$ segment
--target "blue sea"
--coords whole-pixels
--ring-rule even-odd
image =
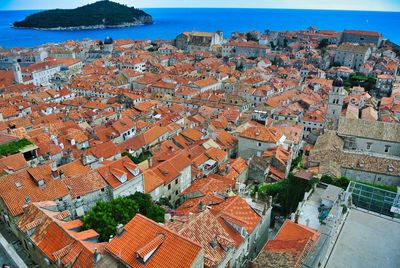
[[[319,29],[331,29],[341,31],[345,29],[358,29],[382,32],[385,37],[396,43],[400,43],[400,33],[399,28],[400,12],[379,12],[345,11],[309,10],[279,9],[247,9],[199,8],[152,8],[144,10],[153,16],[154,24],[150,25],[127,28],[92,30],[66,31],[51,31],[11,28],[10,25],[15,21],[24,19],[28,15],[38,11],[0,11],[0,46],[7,48],[18,47],[30,47],[49,42],[58,42],[68,40],[81,40],[87,37],[93,39],[103,39],[108,36],[114,38],[147,39],[173,39],[178,34],[185,31],[211,31],[222,30],[226,37],[236,31],[258,30],[263,31],[267,29],[274,30],[295,30],[304,29],[310,26],[315,26]]]

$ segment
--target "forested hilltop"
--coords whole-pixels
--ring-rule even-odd
[[[57,9],[39,12],[28,16],[22,21],[14,22],[14,27],[48,29],[55,29],[59,28],[66,29],[92,28],[113,27],[123,27],[144,24],[152,24],[152,17],[144,11],[131,7],[110,1],[103,0],[74,9]]]

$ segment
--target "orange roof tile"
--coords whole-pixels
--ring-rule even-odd
[[[144,192],[146,193],[150,193],[158,187],[162,185],[163,185],[164,181],[159,177],[157,175],[153,170],[149,169],[145,171],[144,170],[143,176],[144,174]]]
[[[275,143],[282,137],[282,133],[276,128],[272,127],[267,128],[265,127],[255,126],[257,127],[250,127],[245,130],[241,133],[240,132],[240,137],[262,141],[264,142]]]
[[[117,236],[112,239],[105,249],[115,257],[131,267],[137,268],[141,267],[156,268],[162,267],[179,268],[191,267],[194,261],[202,254],[202,250],[201,246],[171,231],[149,219],[139,214],[137,214],[131,221],[124,226],[124,232],[121,236]],[[146,260],[146,253],[152,256]]]

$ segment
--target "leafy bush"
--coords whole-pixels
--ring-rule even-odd
[[[164,222],[164,218],[165,212],[163,208],[158,205],[154,204],[149,194],[145,194],[140,192],[136,192],[134,195],[128,196],[137,203],[139,207],[139,213],[140,213],[153,220],[157,222]]]
[[[4,156],[14,154],[19,152],[20,150],[29,145],[32,145],[32,143],[28,140],[24,138],[16,141],[12,141],[8,143],[0,145],[0,156]]]
[[[335,178],[327,175],[325,175],[321,177],[321,182],[328,184],[329,184],[345,189],[347,189],[347,187],[350,182],[346,177]]]
[[[119,197],[110,201],[99,201],[82,219],[84,223],[83,229],[93,229],[100,235],[99,240],[103,242],[108,241],[111,235],[115,235],[117,224],[127,224],[138,212],[149,218],[157,222],[164,222],[164,216],[165,212],[163,208],[153,203],[150,195],[137,192],[133,195],[125,197]]]
[[[120,155],[124,156],[128,156],[134,163],[138,164],[146,160],[152,156],[153,155],[149,152],[145,152],[141,154],[137,157],[136,157],[131,154],[127,152],[124,152]]]
[[[307,181],[297,178],[291,173],[290,173],[287,179],[280,182],[267,184],[258,187],[259,198],[266,200],[267,196],[273,196],[275,202],[279,203],[281,206],[283,214],[287,215],[294,211],[297,207],[298,203],[303,199],[305,192],[310,190],[314,181]],[[254,187],[253,191],[256,189]]]
[[[359,74],[352,73],[348,79],[344,80],[344,84],[346,88],[350,88],[356,86],[360,86],[365,88],[365,90],[369,92],[370,91],[373,89],[374,89],[376,82],[376,78],[372,77],[369,77]]]
[[[126,224],[139,212],[139,208],[135,201],[129,198],[119,197],[108,202],[106,201],[99,201],[83,218],[84,225],[83,226],[84,229],[94,229],[100,235],[99,240],[103,242],[108,241],[111,235],[115,235],[117,224]]]

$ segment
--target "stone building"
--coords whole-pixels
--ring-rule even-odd
[[[179,49],[189,52],[201,52],[210,51],[214,45],[220,46],[223,42],[223,34],[220,30],[215,33],[209,32],[198,32],[192,31],[194,32],[185,32],[177,36],[175,40],[175,46]]]
[[[329,91],[327,103],[327,111],[325,117],[326,117],[327,125],[331,125],[335,128],[337,128],[338,123],[341,113],[345,96],[347,95],[345,90],[344,89],[344,84],[342,79],[340,78],[336,78],[332,84],[333,88]]]
[[[344,66],[357,70],[359,70],[360,67],[364,65],[371,55],[371,49],[370,47],[366,45],[362,45],[347,43],[342,43],[338,48],[335,55],[334,61]]]
[[[338,133],[331,130],[326,130],[324,134],[318,137],[318,139],[308,158],[308,164],[310,167],[319,166],[319,173],[322,175],[329,175],[335,177],[345,176],[353,180],[383,185],[400,186],[400,129],[397,124],[375,121],[369,121],[357,119],[350,119],[341,117],[339,121]]]
[[[273,148],[279,145],[283,145],[286,138],[277,128],[273,127],[265,128],[267,127],[260,127],[251,127],[240,133],[239,140],[239,151],[238,149],[239,156],[246,160],[252,157],[253,155],[260,156],[265,150]]]
[[[346,42],[362,44],[374,44],[378,47],[382,44],[383,40],[383,37],[381,33],[369,31],[349,30],[344,30],[342,36],[342,42]]]

